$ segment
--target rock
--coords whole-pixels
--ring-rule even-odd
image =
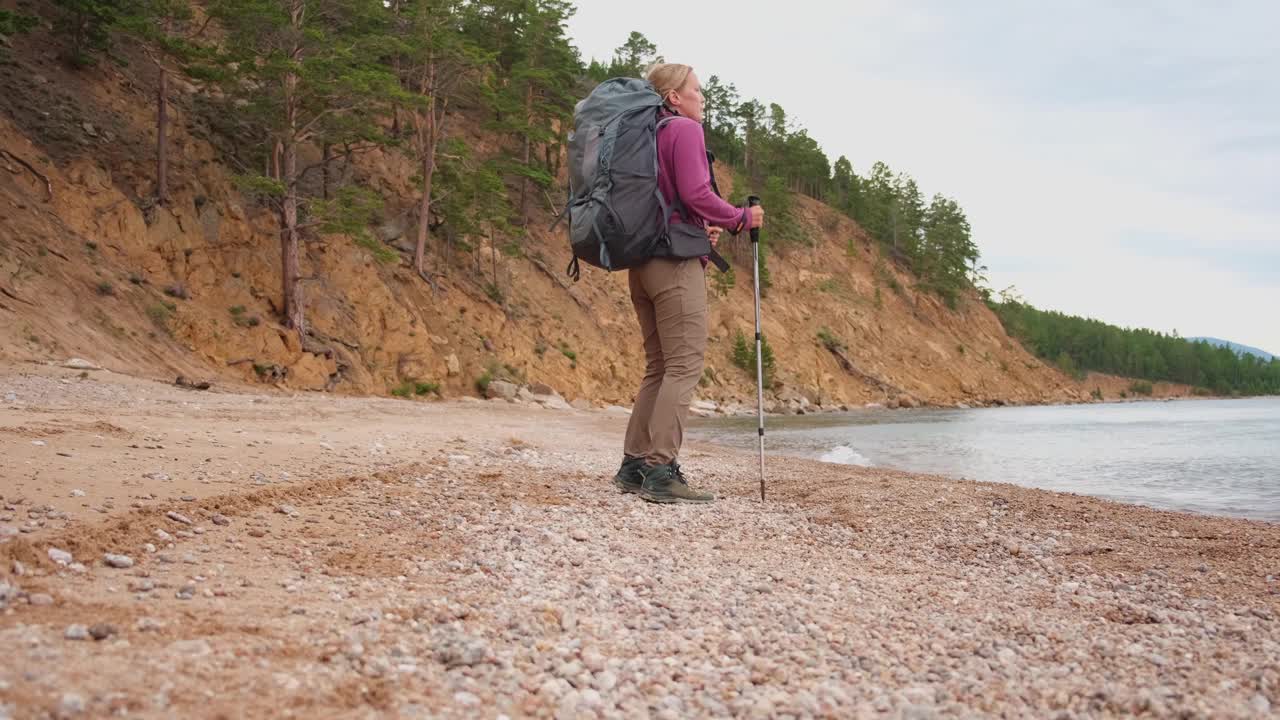
[[[90,635],[89,628],[81,624],[74,624],[67,626],[64,632],[64,639],[80,641],[89,639]]]
[[[75,357],[69,359],[62,364],[62,367],[77,370],[88,370],[92,371],[101,370],[102,368],[89,361],[79,358],[73,358]]]
[[[33,606],[52,606],[55,600],[49,594],[41,593],[30,594],[28,598],[29,604]]]
[[[222,526],[226,526],[230,524],[230,520],[225,516],[219,513],[215,513],[211,518],[211,522],[216,525]]]
[[[70,553],[60,549],[54,548],[49,548],[47,552],[50,560],[59,565],[65,566],[73,562],[73,557]]]
[[[154,532],[155,536],[160,540],[167,543],[173,541],[173,536],[163,529],[157,528]]]
[[[534,400],[548,409],[559,410],[570,410],[571,406],[563,398],[556,393],[551,395],[535,395]]]
[[[86,495],[85,491],[78,489],[73,489],[70,494],[71,497],[85,497]]]
[[[458,376],[461,372],[461,367],[459,359],[455,353],[450,353],[446,358],[446,367],[448,376]]]
[[[554,395],[558,396],[558,393],[550,386],[544,383],[533,383],[528,386],[528,391],[535,395],[549,396]]]
[[[59,714],[63,716],[71,716],[78,715],[84,712],[86,705],[85,701],[80,695],[73,693],[64,693],[61,697],[59,702],[58,709]]]
[[[576,541],[581,542],[587,541],[590,537],[583,529],[574,527],[569,533],[571,538]]]
[[[506,381],[496,380],[490,382],[486,389],[485,393],[487,398],[500,398],[506,400],[515,400],[520,388],[514,384]]]
[[[486,661],[489,655],[489,648],[483,641],[458,634],[450,634],[437,639],[433,646],[433,654],[436,660],[449,668],[464,666],[474,666]]]
[[[168,647],[168,651],[175,654],[193,657],[202,657],[212,653],[212,648],[206,640],[202,639],[196,639],[192,640],[182,640],[171,643]]]
[[[132,567],[134,563],[133,559],[126,555],[121,555],[108,553],[104,555],[104,563],[112,568],[123,569]]]
[[[9,403],[13,403],[17,401],[17,397],[16,393],[9,392],[5,394],[5,401]]]
[[[117,634],[118,630],[115,626],[109,623],[97,623],[90,627],[88,631],[95,641],[100,641]]]
[[[299,513],[294,506],[286,504],[281,504],[276,507],[276,513],[283,514],[289,516],[295,516]]]
[[[195,585],[186,585],[175,593],[175,598],[182,600],[189,600],[194,597],[196,590]]]
[[[170,511],[166,512],[166,518],[185,525],[191,525],[192,521],[186,516],[174,511]]]
[[[19,592],[19,588],[0,578],[0,608],[4,608],[12,600],[16,599]]]
[[[578,398],[570,403],[571,407],[577,410],[589,410],[593,407],[591,401],[585,398]]]
[[[328,389],[330,378],[338,372],[337,361],[332,358],[307,352],[303,352],[289,368],[285,379],[289,387],[293,389],[322,391]]]
[[[616,405],[609,405],[605,407],[604,412],[607,414],[619,416],[627,416],[631,415],[631,410],[627,408]]]
[[[918,407],[919,403],[913,398],[907,395],[903,395],[897,398],[900,407],[907,409]]]

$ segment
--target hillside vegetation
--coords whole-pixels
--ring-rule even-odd
[[[594,77],[564,33],[571,6],[562,2],[419,3],[354,0],[212,0],[207,3],[63,0],[38,8],[6,4],[4,72],[0,77],[0,309],[0,355],[35,361],[77,355],[126,372],[262,382],[290,388],[431,398],[478,393],[495,378],[550,386],[570,399],[628,404],[643,362],[623,275],[589,271],[577,285],[564,278],[568,243],[548,230],[564,191],[563,144],[573,104],[592,88]],[[777,409],[866,403],[947,405],[1086,400],[1085,386],[1046,366],[1010,339],[975,287],[976,253],[958,205],[943,198],[936,213],[916,214],[906,176],[850,175],[839,160],[827,175],[821,151],[780,112],[730,121],[713,102],[710,138],[727,162],[719,166],[722,190],[732,198],[758,191],[769,206],[765,333],[775,359],[769,398]],[[735,272],[710,276],[711,340],[700,397],[725,405],[752,401],[754,374],[734,365],[734,340],[752,324],[750,249],[742,237],[724,241]],[[614,63],[647,62],[646,50],[633,57],[624,43]],[[810,157],[799,175],[783,171]]]

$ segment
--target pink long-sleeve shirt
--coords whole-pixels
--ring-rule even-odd
[[[657,142],[659,171],[658,184],[665,201],[671,205],[677,196],[687,211],[687,218],[677,210],[672,217],[672,222],[685,222],[703,227],[719,226],[735,234],[747,225],[749,216],[747,207],[735,207],[717,196],[712,189],[703,127],[699,122],[677,115],[659,130]]]

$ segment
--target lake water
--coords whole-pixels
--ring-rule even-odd
[[[766,450],[853,465],[876,466],[1079,493],[1160,508],[1236,516],[1280,522],[1280,398],[1239,399],[974,409],[862,410],[833,414],[766,418]],[[756,448],[755,417],[696,420],[690,423],[688,437],[746,448]]]

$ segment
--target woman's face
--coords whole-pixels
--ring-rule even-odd
[[[700,82],[695,73],[691,71],[682,87],[672,92],[669,101],[673,109],[681,115],[700,123],[704,121],[704,109],[705,101]]]

